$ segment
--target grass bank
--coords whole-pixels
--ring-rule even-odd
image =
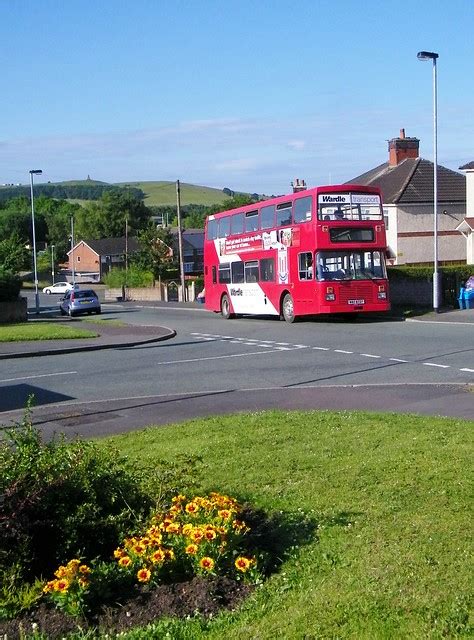
[[[97,332],[68,326],[64,324],[44,322],[25,322],[27,323],[7,324],[0,324],[0,342],[8,342],[61,339],[76,339],[97,337]]]
[[[452,419],[351,412],[262,412],[196,420],[185,424],[149,429],[112,438],[115,445],[133,460],[173,459],[181,455],[202,457],[202,466],[196,477],[198,491],[222,490],[270,511],[290,512],[313,523],[311,539],[293,550],[280,569],[251,598],[241,610],[211,620],[163,621],[140,633],[134,631],[128,638],[161,638],[167,633],[174,638],[262,638],[437,638],[469,636],[474,631],[472,569],[472,492],[473,422]]]

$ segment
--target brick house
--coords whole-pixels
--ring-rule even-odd
[[[126,253],[129,255],[139,249],[139,245],[137,239],[133,237],[126,238],[122,237],[120,238],[108,238],[96,240],[82,240],[75,245],[68,253],[68,268],[82,275],[91,276],[98,280],[102,280],[103,276],[113,267],[125,267]]]
[[[474,264],[474,160],[458,168],[462,171],[466,173],[466,216],[458,226],[457,229],[465,239],[466,243],[467,264]]]
[[[384,206],[384,211],[391,264],[424,265],[433,264],[434,238],[433,201],[433,182],[434,166],[432,162],[419,157],[419,139],[406,136],[403,128],[399,137],[388,141],[388,161],[346,182],[379,187],[382,191]],[[458,227],[466,217],[466,178],[463,174],[438,165],[438,252],[439,264],[443,265],[466,262],[466,242]]]

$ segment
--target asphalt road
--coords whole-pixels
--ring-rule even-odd
[[[171,304],[141,305],[128,303],[103,306],[103,317],[118,318],[132,324],[165,326],[177,330],[177,337],[164,343],[103,351],[11,360],[0,362],[0,423],[8,424],[18,419],[29,394],[35,394],[37,406],[33,419],[48,433],[59,430],[89,436],[119,432],[150,424],[165,424],[196,416],[275,407],[291,408],[361,409],[455,416],[472,419],[474,415],[474,354],[473,325],[449,323],[401,322],[386,320],[358,320],[354,322],[314,320],[289,325],[274,319],[246,318],[227,321],[199,307],[188,308]]]

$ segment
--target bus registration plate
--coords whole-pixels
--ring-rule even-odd
[[[360,305],[365,304],[365,300],[363,299],[349,299],[348,302],[349,305]]]

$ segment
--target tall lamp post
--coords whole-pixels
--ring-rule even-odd
[[[71,252],[72,274],[72,281],[73,287],[75,284],[75,276],[74,255],[74,217],[72,214],[70,218],[71,222]]]
[[[51,266],[52,280],[52,284],[54,284],[55,273],[54,262],[54,253],[55,245],[53,244],[51,244]]]
[[[440,275],[438,269],[438,218],[437,207],[438,203],[437,176],[438,169],[437,156],[437,67],[436,62],[439,56],[438,53],[426,51],[419,51],[417,57],[420,61],[432,60],[433,68],[433,131],[434,163],[433,179],[434,197],[434,262],[433,285],[433,308],[436,314],[439,310]]]
[[[42,170],[36,169],[29,171],[30,175],[31,201],[32,227],[33,251],[34,270],[35,290],[35,308],[37,316],[40,312],[39,298],[38,285],[37,260],[36,246],[35,225],[34,203],[33,180],[33,175],[42,175]]]

